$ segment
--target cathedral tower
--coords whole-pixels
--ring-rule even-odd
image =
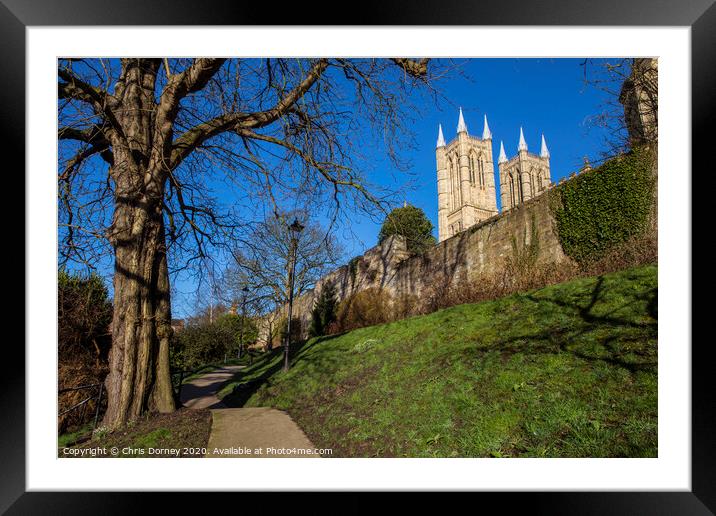
[[[441,125],[439,129],[436,151],[438,194],[438,223],[439,241],[442,241],[479,222],[497,214],[496,196],[492,150],[492,136],[485,114],[482,138],[470,136],[460,108],[456,138],[446,145]]]
[[[520,204],[537,196],[547,189],[551,183],[550,174],[550,155],[543,134],[541,142],[541,150],[539,155],[530,153],[521,127],[518,148],[518,154],[512,158],[508,160],[501,141],[499,158],[498,158],[500,181],[501,205],[503,212],[510,210]]]

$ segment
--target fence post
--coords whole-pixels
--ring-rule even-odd
[[[103,382],[101,382],[99,386],[99,392],[97,401],[96,412],[95,416],[93,429],[96,429],[97,426],[101,403],[103,390]]]
[[[80,416],[79,422],[80,428],[84,423],[84,418],[88,404],[84,404],[82,407],[81,415]]]

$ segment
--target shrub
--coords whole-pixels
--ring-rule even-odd
[[[282,336],[285,332],[285,317],[276,323],[272,325],[270,334],[269,335],[269,339],[268,348],[273,349],[283,344],[281,340]]]
[[[170,359],[172,367],[181,369],[192,368],[209,363],[223,360],[226,355],[233,358],[237,355],[243,330],[243,350],[250,342],[255,342],[258,336],[258,329],[255,322],[250,318],[231,313],[223,313],[214,322],[209,322],[201,318],[196,318],[182,330],[175,333],[172,340]]]
[[[381,228],[379,235],[379,243],[383,243],[387,238],[393,235],[400,235],[406,237],[407,250],[411,253],[418,254],[435,245],[436,241],[432,234],[433,228],[432,224],[425,214],[422,209],[407,204],[406,206],[394,209],[389,213]]]
[[[607,250],[600,256],[582,263],[580,268],[582,273],[586,275],[596,275],[619,271],[627,268],[657,263],[658,259],[658,246],[656,236],[649,234],[644,235],[638,235],[612,247]]]
[[[330,327],[332,333],[351,330],[357,328],[379,324],[387,322],[394,319],[391,315],[392,301],[390,294],[384,290],[379,288],[368,288],[352,295],[343,300],[338,306],[337,315],[337,319],[335,325]]]
[[[201,323],[188,326],[175,335],[175,345],[182,358],[181,366],[189,368],[223,359],[228,352],[233,350],[235,343],[232,333],[225,327],[210,323]]]
[[[508,258],[498,272],[490,274],[483,274],[474,279],[451,283],[447,278],[436,278],[432,285],[426,289],[422,298],[422,303],[414,315],[430,313],[448,307],[468,303],[474,303],[501,298],[516,293],[566,281],[579,275],[579,268],[574,263],[552,264],[535,264],[528,267],[524,263]]]
[[[232,352],[238,351],[238,347],[242,344],[244,350],[249,345],[257,340],[258,336],[258,329],[255,322],[251,318],[232,313],[227,313],[218,317],[215,323],[217,325],[233,336]]]
[[[58,347],[61,354],[75,351],[84,350],[99,358],[106,349],[100,349],[99,340],[109,336],[109,328],[112,318],[112,305],[109,300],[108,291],[101,277],[93,273],[88,275],[72,274],[62,268],[58,273]]]
[[[407,293],[403,293],[393,299],[391,314],[391,320],[398,320],[417,314],[420,310],[421,301],[419,297],[413,294]]]
[[[108,355],[111,344],[110,326],[112,318],[112,305],[109,299],[108,290],[101,277],[93,273],[88,275],[72,273],[60,268],[58,275],[58,389],[64,389],[103,382],[108,372]],[[82,408],[70,412],[58,418],[58,429],[61,434],[72,428],[77,428],[89,420],[96,410],[95,401],[87,402]],[[66,392],[58,395],[58,408],[61,413],[97,392],[89,389]]]
[[[330,282],[325,285],[320,294],[312,311],[311,316],[312,320],[308,333],[308,337],[313,337],[325,335],[326,331],[330,324],[336,320],[337,304],[335,286]]]

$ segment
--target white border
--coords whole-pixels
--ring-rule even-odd
[[[691,417],[690,388],[690,126],[690,28],[494,28],[464,27],[452,28],[31,28],[27,29],[27,254],[29,268],[27,278],[27,490],[179,490],[286,489],[591,490],[690,490]],[[659,230],[660,234],[659,429],[659,459],[307,459],[298,461],[287,459],[129,459],[56,459],[56,366],[55,357],[56,327],[55,299],[56,267],[56,56],[107,56],[140,55],[196,56],[201,55],[252,56],[287,55],[508,57],[659,56],[660,80]]]

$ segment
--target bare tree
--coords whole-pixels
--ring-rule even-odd
[[[60,261],[81,262],[91,266],[112,256],[114,264],[113,339],[107,383],[108,407],[103,424],[115,428],[149,410],[174,411],[169,371],[169,342],[171,331],[170,272],[195,267],[222,249],[233,249],[247,231],[246,214],[260,206],[279,214],[285,200],[301,194],[324,206],[330,198],[334,218],[347,206],[356,208],[380,205],[390,193],[374,189],[361,169],[359,152],[371,134],[398,166],[400,149],[410,144],[410,124],[417,110],[411,99],[414,92],[430,93],[434,66],[425,59],[216,59],[123,58],[119,59],[59,59],[58,70]],[[228,190],[235,193],[227,203]]]
[[[606,98],[601,112],[590,119],[591,124],[607,129],[606,148],[603,158],[608,158],[620,154],[633,147],[645,145],[657,146],[658,138],[658,69],[657,60],[652,58],[623,58],[603,61],[588,59],[583,62],[584,76],[585,83],[606,93]]]
[[[234,300],[238,299],[240,288],[248,287],[253,301],[262,301],[261,306],[267,311],[272,311],[286,304],[289,298],[288,269],[291,258],[291,237],[287,222],[296,218],[305,226],[297,242],[294,284],[294,296],[298,297],[313,287],[319,279],[339,265],[344,252],[329,230],[322,228],[318,223],[308,220],[306,213],[291,213],[276,217],[272,217],[256,226],[250,237],[243,242],[242,248],[234,253],[234,262],[229,268],[225,277],[226,292],[231,293]]]

